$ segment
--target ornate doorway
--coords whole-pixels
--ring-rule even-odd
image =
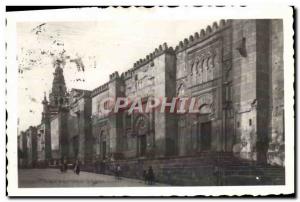
[[[141,135],[139,136],[138,137],[138,150],[139,156],[143,157],[144,156],[146,155],[147,144],[146,135]]]
[[[145,116],[144,115],[140,115],[136,120],[135,129],[136,129],[137,137],[137,156],[138,156],[142,157],[146,155],[147,147],[147,135],[149,131],[149,122],[148,124],[149,119]]]
[[[207,151],[211,150],[211,121],[208,122],[202,123],[201,124],[201,135],[200,139],[201,147],[202,151]]]
[[[102,159],[105,159],[106,157],[106,141],[102,141],[102,149],[101,153],[102,155],[101,154]]]
[[[100,145],[99,143],[100,149],[100,153],[101,159],[105,159],[107,154],[106,149],[107,151],[106,146],[106,135],[103,129],[100,134]]]
[[[198,124],[197,130],[199,131],[197,133],[198,137],[197,136],[198,143],[198,149],[200,149],[202,151],[210,151],[211,149],[212,123],[210,117],[212,115],[212,111],[211,104],[204,104],[199,107],[200,113],[197,120]]]

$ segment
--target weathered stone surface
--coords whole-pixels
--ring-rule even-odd
[[[219,24],[215,23],[179,42],[175,50],[164,43],[144,58],[138,59],[131,69],[123,73],[113,72],[108,81],[91,92],[75,89],[68,94],[65,89],[62,69],[58,66],[55,71],[55,78],[49,104],[46,97],[43,102],[44,108],[42,123],[38,128],[44,130],[45,146],[51,145],[51,156],[41,152],[42,140],[38,140],[38,159],[60,160],[63,156],[72,161],[78,157],[87,167],[98,161],[110,166],[116,163],[121,163],[129,177],[140,177],[140,172],[152,164],[162,182],[173,184],[192,184],[210,185],[215,183],[212,171],[217,157],[210,159],[200,157],[203,153],[210,155],[216,152],[231,154],[222,156],[222,163],[229,165],[240,163],[238,171],[226,170],[238,182],[248,161],[259,163],[284,166],[284,114],[283,61],[283,35],[282,20],[221,20]],[[136,97],[143,98],[142,105],[145,106],[146,101],[152,97],[163,98],[181,97],[198,98],[200,114],[184,114],[178,115],[165,112],[161,113],[157,111],[141,114],[134,112],[130,114],[128,108],[118,113],[104,114],[100,109],[100,102],[109,97],[114,98],[125,97],[133,101]],[[28,153],[24,146],[32,147],[30,141],[26,146],[23,134],[19,139],[19,149]],[[63,90],[63,94],[57,93],[59,88]],[[55,102],[62,97],[62,102]],[[28,160],[32,162],[32,154]],[[254,179],[253,184],[257,183]]]

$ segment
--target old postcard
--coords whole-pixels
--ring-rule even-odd
[[[86,8],[6,12],[7,96],[7,107],[8,115],[7,126],[8,196],[197,196],[290,194],[294,193],[294,106],[293,11],[292,7],[175,7]]]

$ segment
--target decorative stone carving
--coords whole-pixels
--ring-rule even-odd
[[[140,115],[142,116],[137,117],[135,126],[136,134],[139,135],[147,135],[149,127],[149,120],[146,116]]]
[[[213,44],[215,45],[208,46],[208,47],[196,52],[191,53],[189,56],[190,72],[194,79],[192,81],[192,85],[197,84],[205,83],[214,79],[215,77],[214,72],[217,72],[213,69],[219,64],[219,47],[220,46],[214,44],[219,44],[217,43]]]

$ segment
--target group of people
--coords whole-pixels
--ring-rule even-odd
[[[149,166],[148,170],[146,171],[145,169],[143,172],[143,177],[145,184],[152,185],[154,185],[155,181],[155,177],[154,172],[152,166]],[[115,167],[114,165],[114,171],[115,177],[117,180],[121,180],[121,174],[122,170],[120,165],[118,163]]]
[[[154,184],[155,180],[154,172],[151,165],[150,167],[149,165],[148,171],[144,170],[143,172],[143,176],[145,184],[152,185]]]
[[[146,171],[145,169],[143,172],[143,177],[145,184],[152,185],[153,185],[155,181],[155,177],[154,172],[152,166],[149,166],[148,170]],[[122,170],[120,165],[118,163],[114,168],[115,177],[117,180],[121,180],[121,174]],[[67,160],[63,159],[62,158],[60,166],[60,170],[62,173],[67,172],[68,168]],[[80,172],[80,161],[78,160],[76,160],[73,165],[73,170],[78,176]]]
[[[63,159],[61,161],[60,167],[60,171],[63,173],[67,172],[68,168],[67,160]],[[73,165],[73,167],[72,165],[74,173],[76,173],[78,176],[80,172],[80,161],[78,160],[76,160]]]

